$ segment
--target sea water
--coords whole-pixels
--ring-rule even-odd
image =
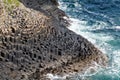
[[[73,31],[77,34],[79,34],[85,37],[86,38],[102,51],[104,53],[109,56],[109,66],[105,69],[103,69],[101,68],[96,71],[96,73],[92,74],[87,73],[87,70],[85,74],[79,75],[75,75],[77,76],[73,79],[72,80],[109,80],[120,80],[120,0],[59,0],[60,5],[59,8],[66,12],[67,15],[69,15],[70,19],[72,22],[70,27],[68,28]]]

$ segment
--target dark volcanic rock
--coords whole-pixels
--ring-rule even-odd
[[[87,68],[90,66],[93,66],[92,62],[94,61],[103,66],[105,66],[107,62],[107,57],[100,51],[96,48],[86,39],[81,36],[76,34],[68,29],[67,27],[69,24],[67,20],[63,19],[63,17],[67,15],[61,10],[57,8],[58,4],[56,0],[20,0],[20,3],[18,7],[15,7],[9,11],[6,10],[6,7],[2,7],[0,4],[0,10],[4,10],[5,11],[0,11],[0,19],[1,23],[0,28],[0,80],[49,80],[44,77],[47,73],[51,73],[60,75],[67,74],[74,72],[82,72]],[[1,4],[5,6],[5,3]]]

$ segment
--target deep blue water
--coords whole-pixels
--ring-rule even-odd
[[[109,56],[109,65],[106,69],[102,69],[102,68],[98,70],[95,74],[87,74],[87,72],[81,76],[75,78],[74,80],[80,80],[79,78],[85,79],[86,77],[87,79],[88,80],[120,80],[120,0],[59,0],[60,4],[60,8],[63,10],[69,15],[72,22],[71,26],[68,28],[79,34],[85,37],[86,38],[102,51]]]

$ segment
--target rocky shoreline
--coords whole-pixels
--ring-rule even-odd
[[[65,20],[63,17],[67,16],[64,12],[58,8],[58,4],[56,0],[19,0],[19,4],[17,1],[17,6],[13,4],[13,7],[8,6],[9,3],[6,3],[1,0],[0,3],[0,56],[0,80],[48,80],[44,78],[46,74],[49,73],[60,75],[64,75],[64,74],[84,72],[86,68],[90,66],[94,66],[93,62],[95,62],[100,65],[102,66],[106,66],[108,61],[107,56],[104,54],[86,39],[79,35],[78,35],[67,28],[70,24],[69,25],[69,21]]]

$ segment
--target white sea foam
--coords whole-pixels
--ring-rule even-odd
[[[116,26],[115,28],[119,30],[120,30],[120,26]]]
[[[57,79],[62,80],[66,79],[66,78],[68,75],[63,76],[63,77],[56,75],[50,74],[50,73],[46,75],[46,77],[52,80],[59,80]]]

